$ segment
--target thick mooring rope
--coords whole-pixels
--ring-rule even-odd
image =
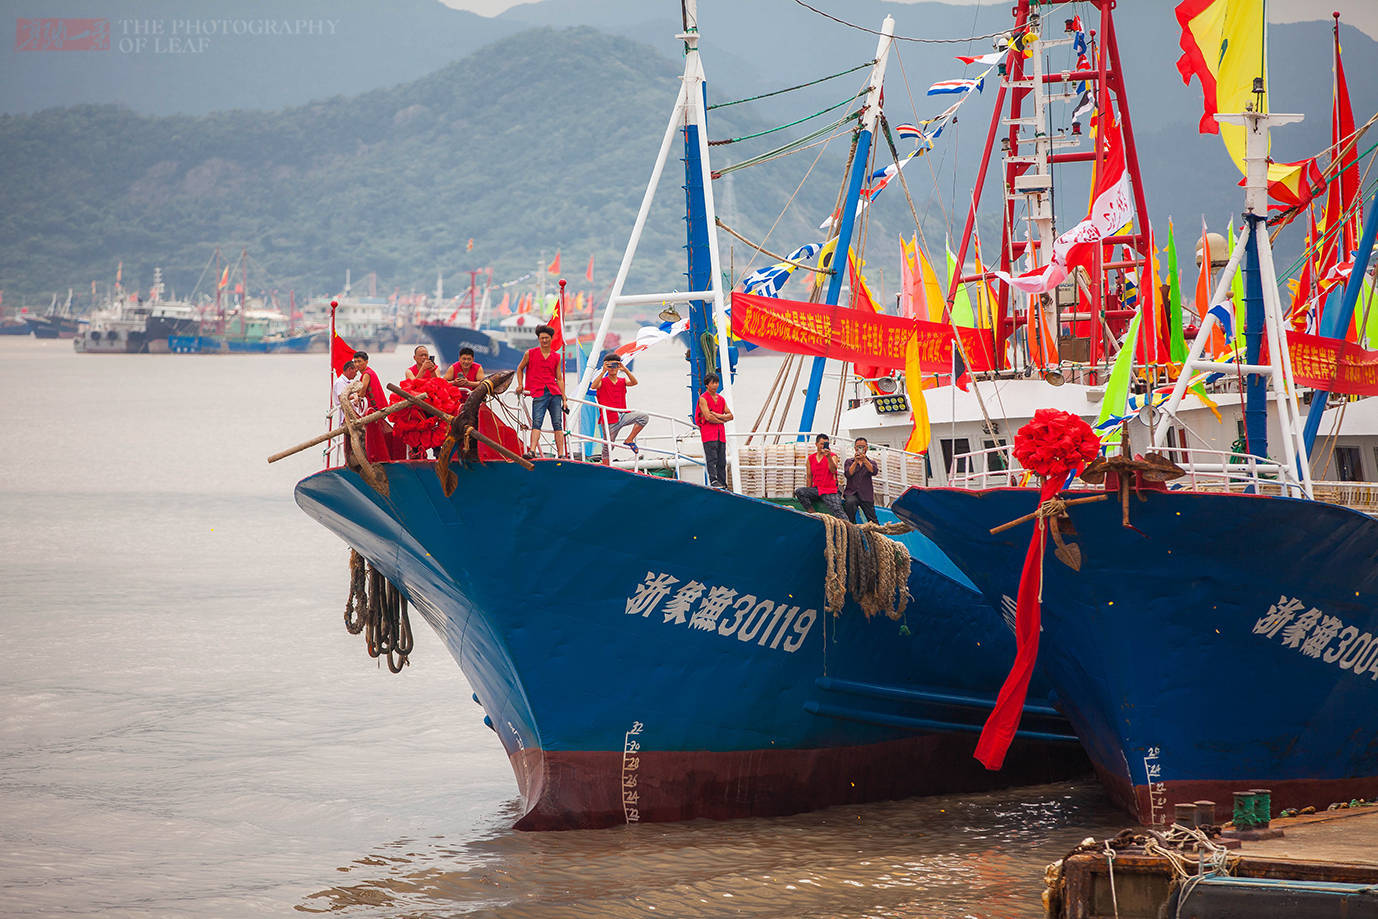
[[[414,646],[414,639],[410,624],[406,597],[356,551],[351,548],[350,565],[350,591],[345,610],[345,624],[350,634],[364,633],[368,653],[372,658],[385,657],[390,672],[398,673],[409,663],[408,657]]]
[[[886,536],[909,531],[903,523],[857,525],[830,515],[824,515],[825,537],[825,609],[835,615],[839,615],[850,593],[868,620],[881,612],[896,621],[902,618],[910,597],[907,586],[912,560],[904,545]]]

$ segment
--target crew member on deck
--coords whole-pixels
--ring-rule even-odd
[[[466,346],[460,349],[457,363],[446,370],[442,377],[464,391],[464,397],[471,393],[485,377],[483,367],[475,361],[475,354],[471,347]]]
[[[848,459],[844,465],[846,484],[843,490],[843,499],[846,518],[853,523],[857,522],[857,513],[858,507],[870,523],[879,523],[875,511],[873,477],[877,470],[876,463],[867,456],[868,442],[865,437],[858,437],[854,442],[855,455]]]
[[[547,413],[550,417],[558,456],[565,456],[565,444],[563,418],[565,405],[563,360],[561,354],[552,348],[554,330],[551,326],[542,324],[535,329],[539,345],[524,354],[516,370],[516,378],[519,389],[524,388],[532,398],[532,423],[529,452],[539,456],[539,440],[541,428]]]
[[[367,424],[365,431],[365,449],[370,462],[385,462],[405,456],[405,447],[399,444],[395,447],[390,423],[385,418]],[[357,365],[361,375],[367,380],[368,413],[387,407],[388,403],[382,384],[376,373],[368,365],[369,357],[366,352],[356,351],[353,357],[353,363]]]
[[[837,457],[830,451],[830,440],[827,434],[818,434],[815,452],[807,457],[810,485],[795,488],[794,496],[807,512],[816,513],[814,502],[821,500],[827,512],[839,518],[846,519],[837,483]]]
[[[412,366],[408,368],[403,379],[414,379],[418,377],[420,368],[423,363],[429,356],[429,352],[425,345],[419,345],[415,347],[413,354],[414,362]]]
[[[606,426],[606,436],[609,442],[615,442],[620,431],[629,425],[631,429],[624,443],[635,454],[639,452],[635,439],[650,420],[646,412],[626,411],[626,387],[638,385],[638,381],[631,371],[622,364],[620,354],[610,353],[604,357],[602,369],[592,380],[591,387],[596,392],[596,401],[606,408],[599,413]],[[605,447],[601,461],[606,465],[610,463],[609,450]]]
[[[732,420],[733,414],[728,408],[724,397],[718,393],[720,379],[716,373],[709,372],[704,378],[704,392],[700,395],[696,412],[696,420],[699,426],[709,484],[713,487],[727,489],[726,466],[726,448],[724,421]]]

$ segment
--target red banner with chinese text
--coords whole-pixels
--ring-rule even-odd
[[[1295,383],[1300,385],[1348,395],[1378,395],[1378,351],[1370,351],[1353,342],[1291,331],[1287,331],[1287,337]]]
[[[953,330],[948,325],[837,306],[779,299],[736,292],[732,294],[732,331],[736,337],[786,353],[818,356],[894,370],[903,370],[906,345],[911,337],[918,336],[920,363],[925,372],[951,373]],[[989,336],[979,329],[960,329],[971,372],[994,367]]]

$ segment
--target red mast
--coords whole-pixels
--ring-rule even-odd
[[[216,324],[217,336],[222,340],[225,334],[225,316],[223,306],[224,275],[222,271],[220,251],[217,246],[215,254],[216,264],[216,310],[217,320]]]
[[[1030,11],[1031,0],[1016,0],[1014,36],[1033,31],[1043,37],[1055,28],[1047,14],[1055,7],[1075,2],[1099,13],[1099,44],[1094,30],[1088,30],[1095,61],[1092,69],[1042,73],[1042,60],[1029,64],[1022,53],[1011,54],[998,92],[957,256],[957,264],[964,267],[974,231],[976,215],[996,139],[1002,125],[1008,129],[1000,141],[1004,161],[1002,221],[999,269],[1014,275],[1026,270],[1020,263],[1030,249],[1029,230],[1039,213],[1048,217],[1043,239],[1033,238],[1039,266],[1048,263],[1052,210],[1052,168],[1088,162],[1101,169],[1102,144],[1090,143],[1093,148],[1053,153],[1056,148],[1074,146],[1081,135],[1050,132],[1048,123],[1037,124],[1042,107],[1034,97],[1035,84],[1065,88],[1084,80],[1098,107],[1108,104],[1120,125],[1136,213],[1132,232],[1103,238],[1095,253],[1089,314],[1074,312],[1057,317],[1055,302],[1049,316],[1061,321],[1086,319],[1089,330],[1086,358],[1094,381],[1094,368],[1106,358],[1105,325],[1118,335],[1136,310],[1121,308],[1105,277],[1107,269],[1135,270],[1140,278],[1138,295],[1156,300],[1149,265],[1149,222],[1112,13],[1116,0],[1043,0],[1037,5],[1045,20]],[[946,294],[950,305],[959,283],[998,281],[998,315],[994,332],[996,360],[1005,365],[1006,345],[1011,335],[1030,320],[1026,295],[1013,290],[989,272],[964,275],[959,268]],[[1108,257],[1117,244],[1128,248],[1130,258],[1118,260]],[[1015,207],[1022,201],[1028,202],[1028,214],[1018,218]],[[1070,33],[1073,19],[1066,19],[1064,29]],[[1036,55],[1047,42],[1033,44]],[[1038,171],[1046,162],[1048,173]]]
[[[239,287],[239,295],[240,335],[242,340],[247,337],[246,328],[247,293],[247,247],[241,253],[241,281]]]

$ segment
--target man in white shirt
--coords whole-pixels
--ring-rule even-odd
[[[361,417],[367,410],[365,391],[366,383],[360,374],[358,365],[352,359],[346,362],[341,373],[336,379],[333,386],[334,402],[337,409],[337,427],[345,424],[343,404],[347,399],[356,416]],[[347,433],[340,439],[344,446],[345,463],[350,451],[349,438]]]
[[[339,408],[351,389],[359,380],[359,369],[355,361],[351,360],[346,362],[340,375],[336,378],[333,389],[336,407]],[[352,400],[351,404],[358,414],[362,414],[364,403],[360,400]],[[340,408],[338,425],[344,425],[344,409]]]

